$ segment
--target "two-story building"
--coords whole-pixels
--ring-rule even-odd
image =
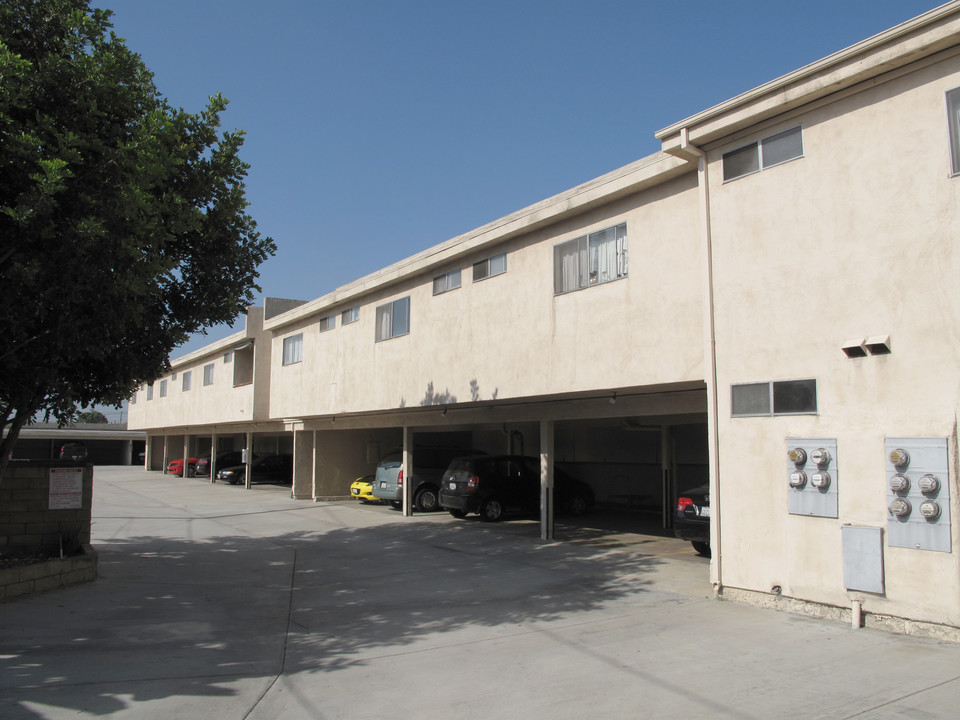
[[[315,499],[343,496],[352,479],[370,472],[388,448],[403,446],[407,469],[419,443],[451,440],[490,452],[512,451],[541,456],[544,490],[543,536],[551,536],[550,488],[557,463],[590,484],[603,506],[636,508],[667,524],[679,490],[709,481],[711,512],[711,578],[720,596],[825,614],[892,618],[899,628],[960,636],[960,572],[957,517],[960,309],[960,1],[950,3],[660,131],[662,151],[437,246],[314,300],[271,313],[251,308],[247,331],[173,362],[176,373],[222,372],[223,356],[253,342],[253,386],[183,389],[140,390],[130,412],[130,426],[148,430],[150,453],[181,457],[199,448],[275,443],[294,452],[294,496]]]

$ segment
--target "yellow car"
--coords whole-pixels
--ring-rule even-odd
[[[375,477],[373,474],[356,479],[350,486],[350,491],[352,496],[361,502],[366,503],[379,503],[379,499],[372,495],[372,485]]]

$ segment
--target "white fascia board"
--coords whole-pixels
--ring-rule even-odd
[[[953,1],[847,48],[681,121],[655,133],[665,152],[687,157],[681,143],[681,130],[687,129],[689,142],[697,146],[702,146],[775,116],[902,67],[960,44],[960,0]]]
[[[171,368],[175,370],[186,365],[191,365],[206,357],[222,353],[247,340],[249,337],[245,329],[220,340],[212,343],[171,361]]]
[[[583,184],[432,247],[339,288],[330,293],[264,322],[264,330],[274,330],[315,314],[326,313],[336,306],[347,307],[350,302],[376,290],[443,265],[488,246],[492,247],[509,239],[622,197],[660,184],[691,171],[687,163],[664,153],[658,152]]]

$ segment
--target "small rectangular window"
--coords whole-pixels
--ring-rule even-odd
[[[284,366],[298,363],[302,361],[302,346],[303,336],[301,332],[297,334],[283,339],[283,352],[282,363]]]
[[[507,262],[506,253],[501,253],[473,264],[473,280],[474,282],[501,274],[505,273],[507,268]]]
[[[376,307],[376,331],[375,338],[377,342],[408,334],[410,323],[410,298],[407,297]]]
[[[206,386],[212,385],[214,381],[214,363],[209,364],[204,366],[203,373],[203,385]]]
[[[152,383],[147,386],[147,400],[149,401],[153,399],[154,391],[154,384]]]
[[[559,294],[618,279],[628,276],[628,256],[626,224],[622,223],[558,245],[554,247],[554,276],[555,294]]]
[[[960,175],[960,88],[951,90],[947,93],[948,121],[951,156],[951,169],[953,175]]]
[[[359,306],[354,306],[341,312],[341,324],[346,325],[358,321],[359,317]]]
[[[168,380],[164,379],[160,381],[160,387],[159,396],[162,398],[167,396],[167,381]]]
[[[182,375],[182,392],[188,391],[191,389],[192,375],[192,371],[185,371]]]
[[[722,155],[724,181],[735,179],[803,156],[802,126],[798,126],[767,137],[740,148],[726,153]]]
[[[336,315],[330,315],[320,319],[319,324],[319,331],[323,332],[335,329],[336,325]]]
[[[233,355],[232,351],[229,351],[224,354],[223,359],[224,364],[226,364],[232,362],[233,356]]]
[[[433,294],[438,295],[461,287],[461,271],[458,267],[458,269],[450,271],[434,278],[433,283]]]
[[[130,397],[128,402],[132,405],[132,404],[136,404],[138,392],[137,394],[136,390]]]
[[[816,379],[781,381],[739,384],[731,386],[731,416],[736,417],[804,414],[816,414],[818,410]]]
[[[788,414],[805,414],[816,413],[818,409],[817,402],[817,395],[816,380],[777,381],[773,382],[773,414],[777,415]]]

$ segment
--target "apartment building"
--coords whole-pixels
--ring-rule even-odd
[[[130,409],[130,427],[146,429],[153,451],[181,456],[197,442],[220,448],[218,437],[288,446],[295,455],[294,496],[308,499],[343,496],[352,478],[369,473],[388,448],[402,446],[408,466],[419,442],[449,438],[489,452],[518,451],[541,456],[546,500],[556,464],[590,483],[604,507],[632,508],[667,525],[678,491],[709,481],[711,505],[711,578],[720,596],[838,617],[890,618],[899,629],[960,637],[960,570],[957,529],[960,302],[960,2],[950,3],[656,133],[662,151],[309,301],[270,313],[251,308],[247,326],[255,326],[254,385],[170,393],[142,389]],[[248,340],[244,334],[174,361],[174,371],[196,373]],[[549,502],[544,505],[542,535],[552,535]]]

